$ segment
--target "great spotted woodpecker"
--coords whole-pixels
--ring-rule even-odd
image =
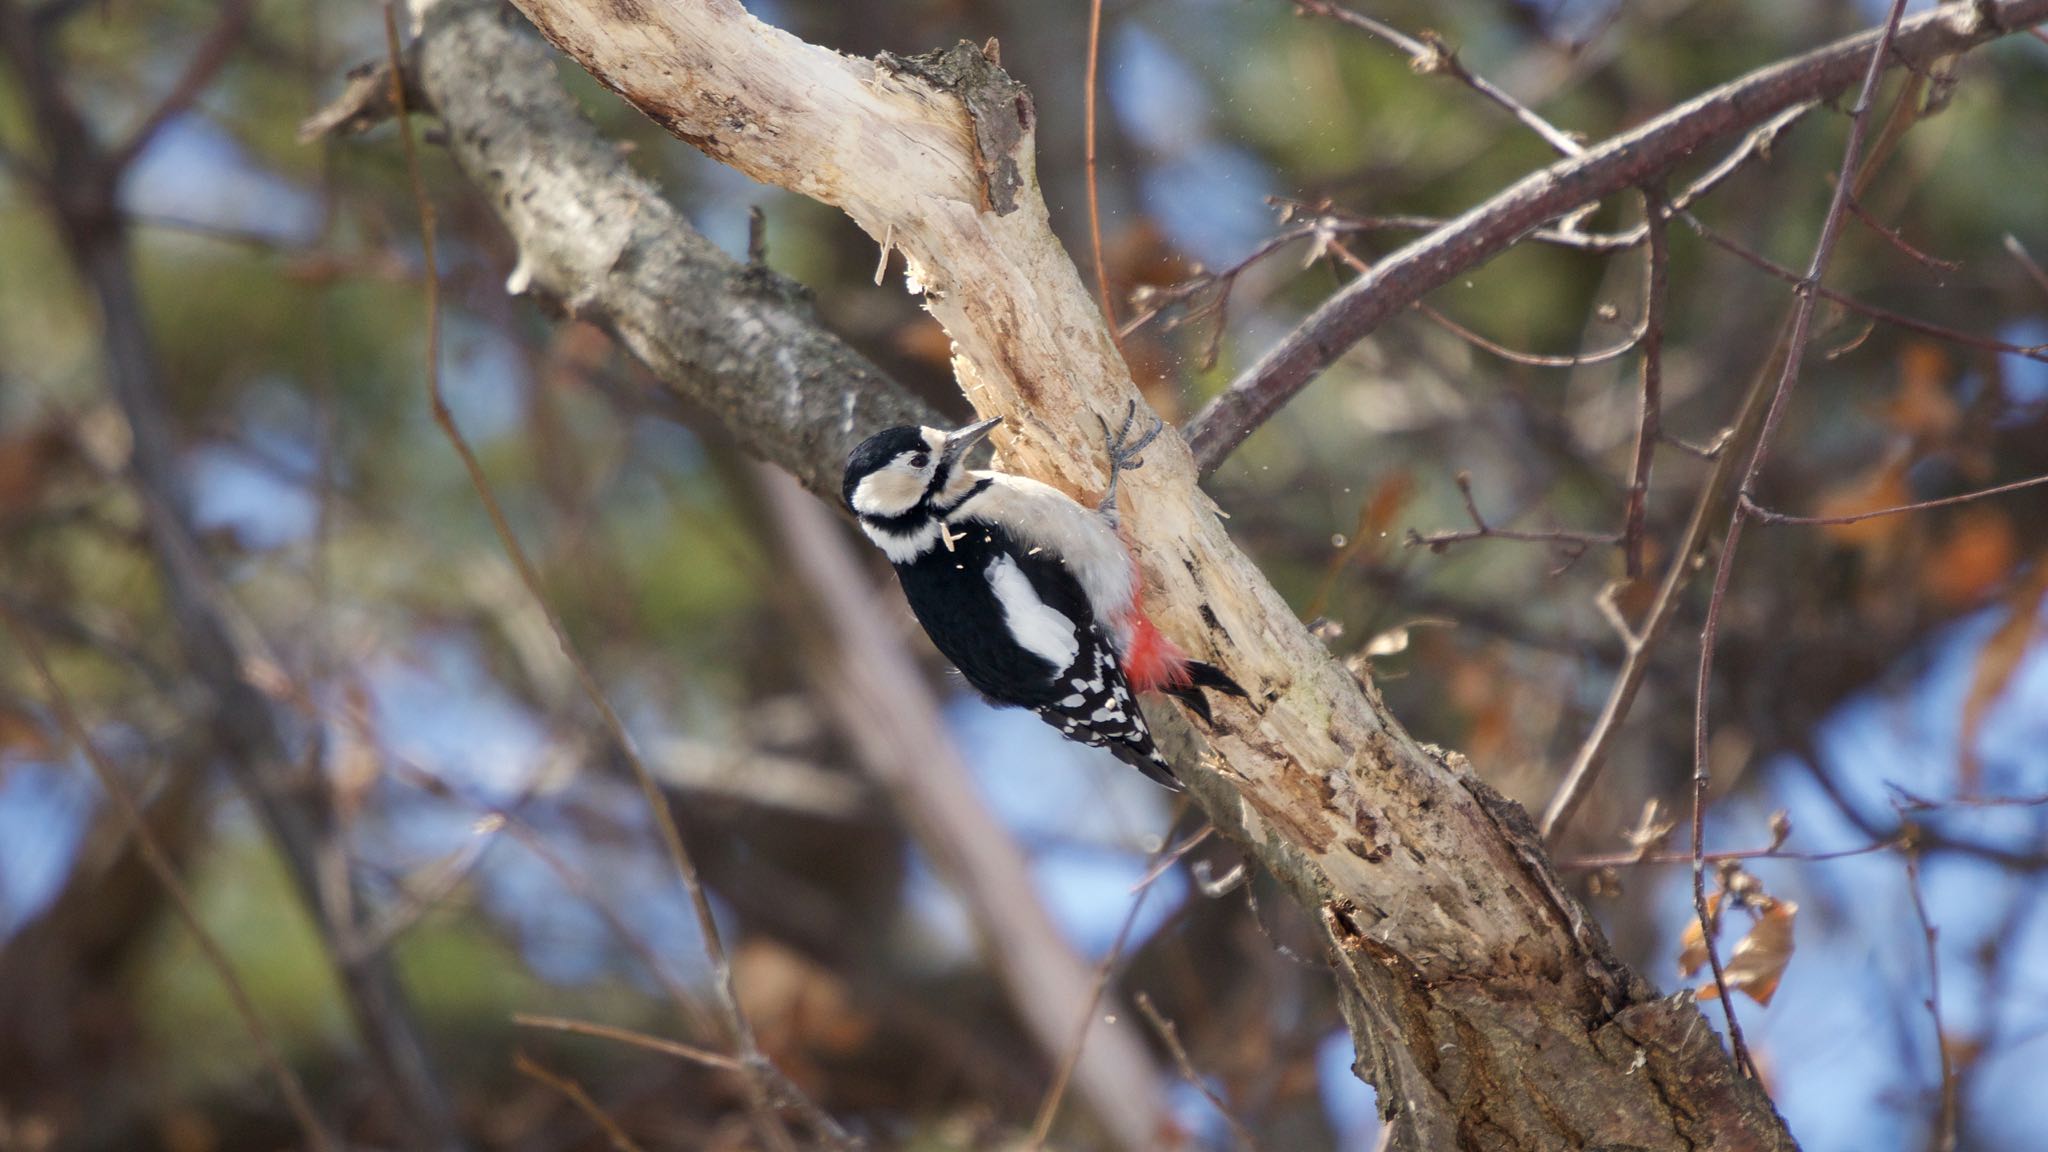
[[[1166,787],[1180,787],[1152,738],[1132,691],[1158,690],[1176,696],[1207,722],[1211,717],[1203,687],[1243,697],[1244,691],[1218,668],[1189,658],[1155,628],[1143,609],[1138,568],[1117,530],[1116,490],[1119,473],[1141,466],[1139,454],[1161,430],[1159,421],[1133,441],[1134,405],[1119,433],[1108,437],[1110,480],[1101,505],[1091,510],[1056,489],[1027,477],[964,468],[964,456],[1000,422],[993,418],[951,432],[907,426],[888,429],[867,439],[849,456],[842,493],[864,531],[891,561],[910,605],[934,643],[973,686],[996,703],[1030,708],[1072,740],[1103,747]]]

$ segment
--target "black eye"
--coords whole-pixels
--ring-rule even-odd
[[[917,452],[911,458],[910,463],[913,468],[921,469],[928,465],[929,461],[929,455],[924,452]]]

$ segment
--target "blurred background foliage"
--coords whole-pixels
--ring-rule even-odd
[[[140,798],[277,1043],[334,1129],[367,1147],[403,1144],[402,1125],[367,1075],[333,952],[224,760],[168,608],[128,464],[133,431],[107,391],[109,325],[141,324],[208,559],[277,662],[243,671],[305,724],[289,787],[319,796],[388,943],[463,1138],[478,1148],[600,1148],[606,1138],[555,1091],[513,1070],[522,1050],[577,1078],[644,1148],[748,1148],[756,1137],[730,1079],[633,1048],[515,1027],[515,1012],[575,1017],[712,1042],[667,1002],[665,981],[704,991],[704,954],[635,788],[578,696],[424,400],[424,276],[416,215],[396,134],[302,146],[295,127],[383,46],[375,5],[259,0],[205,90],[152,134],[117,181],[142,316],[104,315],[40,183],[52,147],[16,60],[0,83],[0,593],[37,636],[97,746]],[[500,227],[428,137],[424,183],[438,211],[447,393],[569,630],[656,764],[712,889],[764,1047],[805,1091],[887,1147],[974,1148],[1022,1145],[1054,1067],[1017,1023],[963,910],[821,704],[815,611],[716,416],[678,408],[603,332],[503,291],[515,257]],[[1778,848],[1746,866],[1762,893],[1726,937],[1796,906],[1797,946],[1739,1008],[1781,1108],[1809,1152],[1934,1146],[1946,1063],[1964,1148],[2035,1149],[2048,1121],[2037,1072],[2048,1033],[2048,807],[1989,801],[2048,793],[2048,666],[2040,643],[2048,488],[1849,526],[1753,528],[1736,571],[1714,674],[1710,848]],[[1636,356],[1565,368],[1516,363],[1415,314],[1388,324],[1248,442],[1209,484],[1239,540],[1338,653],[1371,667],[1396,715],[1534,809],[1546,802],[1607,694],[1622,646],[1597,603],[1623,569],[1616,550],[1487,540],[1409,548],[1404,534],[1470,529],[1456,473],[1492,525],[1611,532],[1621,521],[1636,414]],[[1131,0],[1104,5],[1101,237],[1122,317],[1244,259],[1298,214],[1453,216],[1552,158],[1542,142],[1465,88],[1356,31],[1272,0]],[[0,648],[0,1148],[278,1148],[298,1139],[216,980],[64,734],[12,628]],[[1867,303],[2012,347],[2048,344],[2048,43],[2015,35],[1906,96],[1930,109],[1877,163],[1828,282]],[[1150,886],[1117,987],[1150,992],[1222,1099],[1268,1148],[1372,1148],[1376,1128],[1327,979],[1293,958],[1311,936],[1276,892],[1204,894],[1236,856],[1209,842]],[[2048,364],[1827,306],[1760,497],[1792,514],[1848,514],[2048,473]],[[1371,15],[1454,44],[1463,63],[1590,141],[1629,127],[1714,84],[1879,20],[1871,2],[1374,0]],[[1091,960],[1108,956],[1154,854],[1191,830],[1165,794],[1036,722],[973,701],[918,641],[953,736],[1065,936]],[[941,409],[963,415],[944,336],[896,281],[874,286],[875,245],[838,214],[718,168],[564,66],[591,117],[705,234],[738,256],[761,208],[773,267],[811,287],[828,325]],[[1572,864],[1619,853],[1689,796],[1693,666],[1705,588],[1691,590],[1601,781],[1557,848],[1628,960],[1673,987],[1689,914],[1683,866]],[[748,8],[807,39],[865,55],[994,38],[1040,106],[1039,171],[1058,231],[1086,267],[1081,101],[1087,5],[1016,0],[759,0]],[[1664,339],[1668,431],[1709,444],[1768,355],[1790,288],[1677,225]],[[1226,309],[1167,307],[1126,346],[1156,409],[1182,419],[1353,273],[1328,247],[1300,239],[1234,276]],[[1524,244],[1432,298],[1441,313],[1509,348],[1566,357],[1624,340],[1641,314],[1642,257]],[[49,64],[103,144],[124,139],[171,90],[223,11],[198,0],[47,0]],[[1806,264],[1846,129],[1840,108],[1816,109],[1699,207],[1713,229],[1789,268]],[[1667,563],[1708,466],[1666,446],[1647,505],[1651,571]],[[1182,1141],[1224,1147],[1233,1133],[1131,1016],[1156,1055]],[[1938,945],[1942,1032],[1929,1020],[1927,946],[1896,845],[1908,824]],[[1058,1146],[1107,1146],[1083,1107],[1053,1128]],[[1365,262],[1415,233],[1373,229],[1339,239]],[[1641,207],[1617,197],[1587,227],[1625,229]],[[1640,582],[1613,593],[1631,618],[1648,605]]]

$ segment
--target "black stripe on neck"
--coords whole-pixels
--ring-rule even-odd
[[[949,517],[968,501],[985,490],[992,484],[992,480],[984,478],[977,481],[949,505],[942,507],[934,506],[933,510],[942,518]]]
[[[905,512],[892,515],[882,515],[870,513],[860,513],[859,518],[864,524],[894,536],[908,536],[914,534],[934,517],[927,498]]]

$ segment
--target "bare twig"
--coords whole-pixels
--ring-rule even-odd
[[[1610,600],[1614,588],[1603,593],[1597,605],[1614,623],[1624,643],[1624,657],[1600,714],[1543,813],[1540,829],[1554,845],[1599,775],[1646,676],[1654,649],[1672,622],[1716,528],[1736,494],[1742,452],[1761,431],[1776,359],[1754,377],[1734,418],[1714,444],[1714,468],[1701,489],[1684,534],[1672,555],[1653,601],[1639,626],[1630,627]],[[1783,353],[1790,322],[1773,343],[1774,357]]]
[[[1452,319],[1441,311],[1418,300],[1412,308],[1443,329],[1487,353],[1523,366],[1557,368],[1590,366],[1617,359],[1638,345],[1647,330],[1648,316],[1646,311],[1642,322],[1625,338],[1607,347],[1589,352],[1553,355],[1526,352],[1508,347],[1486,337]],[[1326,242],[1329,249],[1362,276],[1370,271],[1370,265],[1337,240],[1330,238]]]
[[[637,745],[572,642],[527,553],[514,534],[471,446],[455,423],[442,390],[439,368],[439,294],[434,211],[423,184],[401,76],[401,55],[395,10],[388,1],[383,10],[393,102],[420,225],[425,276],[426,382],[432,417],[457,454],[504,550],[536,606],[541,609],[563,655],[572,668],[581,689],[635,776],[649,813],[690,902],[726,1023],[747,1067],[757,1073],[746,1078],[749,1100],[765,1141],[784,1152],[794,1152],[795,1144],[774,1104],[777,1094],[799,1102],[809,1120],[841,1148],[853,1143],[839,1126],[792,1086],[759,1051],[758,1043],[734,989],[732,968],[705,887],[660,787],[639,753]],[[776,1080],[779,1091],[771,1091],[769,1080]]]
[[[607,1039],[661,1053],[707,1067],[744,1075],[748,1074],[748,1066],[739,1059],[706,1049],[619,1027],[561,1017],[520,1013],[512,1017],[514,1023],[524,1027],[572,1033]]]
[[[1179,1037],[1176,1026],[1160,1013],[1148,995],[1141,991],[1134,996],[1135,1006],[1146,1018],[1167,1048],[1186,1081],[1200,1092],[1226,1121],[1240,1145],[1249,1152],[1260,1152],[1260,1145],[1253,1133],[1234,1113],[1230,1106],[1200,1073]]]
[[[2048,294],[2048,270],[2035,260],[2024,245],[2015,235],[2008,233],[2003,240],[2003,246],[2022,266],[2044,294]]]
[[[1779,135],[1816,106],[1812,102],[1794,104],[1752,130],[1714,166],[1686,186],[1679,194],[1670,198],[1666,218],[1684,213],[1741,169],[1748,161],[1767,151]],[[1647,224],[1612,233],[1591,233],[1578,228],[1579,213],[1570,214],[1561,224],[1536,229],[1528,234],[1529,241],[1596,254],[1618,252],[1641,246],[1648,237]],[[1446,227],[1449,222],[1445,217],[1413,214],[1358,216],[1279,197],[1268,197],[1269,201],[1311,209],[1358,231],[1404,230],[1409,231],[1432,231]]]
[[[1996,808],[2048,806],[2048,794],[2006,796],[1994,795],[1974,795],[1953,797],[1938,800],[1916,794],[1891,782],[1887,786],[1894,796],[1894,807],[1901,811],[1928,811],[1952,808]]]
[[[1461,471],[1454,477],[1466,510],[1475,527],[1468,530],[1434,532],[1426,535],[1410,528],[1405,543],[1409,547],[1427,547],[1439,553],[1454,544],[1483,539],[1494,539],[1559,545],[1568,559],[1575,560],[1591,547],[1618,544],[1622,538],[1614,534],[1581,532],[1569,530],[1518,530],[1493,527],[1480,512],[1472,492],[1470,472]]]
[[[1944,341],[1985,351],[2017,356],[2048,363],[2048,344],[2021,345],[1969,333],[1923,320],[1872,304],[1823,285],[1817,285],[1811,290],[1818,296],[1851,311],[1891,325]],[[1794,285],[1803,283],[1802,275],[1727,237],[1689,213],[1681,218],[1708,242],[1771,275]]]
[[[617,1152],[641,1152],[640,1148],[624,1131],[596,1102],[576,1080],[551,1071],[522,1053],[515,1053],[513,1063],[517,1071],[553,1089],[565,1097],[600,1129]]]
[[[1922,937],[1928,972],[1928,993],[1923,1002],[1931,1019],[1940,1071],[1939,1106],[1937,1118],[1935,1147],[1938,1152],[1955,1152],[1959,1111],[1958,1077],[1953,1054],[1941,1007],[1938,931],[1929,916],[1922,889],[1917,848],[1909,843],[1903,852],[1909,892]]]
[[[1295,7],[1300,12],[1332,19],[1363,31],[1388,43],[1409,56],[1414,70],[1422,74],[1442,73],[1451,76],[1502,108],[1562,155],[1572,156],[1584,151],[1581,143],[1552,124],[1491,82],[1473,72],[1459,61],[1454,50],[1435,33],[1425,32],[1419,37],[1412,37],[1375,19],[1326,0],[1295,0]]]
[[[254,11],[254,0],[225,0],[214,24],[167,95],[158,102],[126,139],[109,151],[107,160],[112,172],[122,172],[156,137],[165,126],[191,106],[213,81],[227,62],[242,36]]]
[[[1102,0],[1091,0],[1084,71],[1084,168],[1088,218],[1093,266],[1098,296],[1106,324],[1121,353],[1122,339],[1104,258],[1098,194],[1097,111],[1099,53],[1102,18]]]
[[[1215,824],[1206,824],[1202,829],[1190,835],[1178,844],[1166,847],[1159,858],[1131,888],[1130,892],[1134,894],[1140,889],[1154,883],[1177,863],[1216,832]]]
[[[1188,424],[1187,438],[1202,471],[1212,470],[1253,431],[1341,355],[1408,305],[1515,243],[1527,233],[1582,206],[1662,175],[1675,163],[1717,140],[1753,129],[1794,106],[1805,104],[1856,82],[1880,38],[1892,45],[1890,60],[1917,67],[2048,19],[2048,0],[2007,0],[1995,6],[1997,21],[1981,21],[1967,2],[1951,3],[1903,22],[1894,35],[1869,30],[1791,60],[1778,62],[1713,89],[1643,125],[1534,174],[1378,263],[1372,273],[1346,286],[1244,372]]]
[[[1646,511],[1656,449],[1662,434],[1662,354],[1668,285],[1669,252],[1667,206],[1660,190],[1653,186],[1645,189],[1643,197],[1648,252],[1641,356],[1638,429],[1631,482],[1627,494],[1622,535],[1626,577],[1632,581],[1642,575]]]
[[[2048,474],[2006,484],[1956,495],[1841,516],[1800,516],[1784,514],[1761,507],[1746,495],[1741,497],[1741,504],[1749,516],[1762,524],[1777,525],[1817,526],[1843,525],[1873,519],[1968,503],[1981,499],[2048,484]]]
[[[190,892],[152,830],[139,805],[92,740],[72,701],[52,672],[39,639],[6,599],[0,596],[0,613],[32,668],[66,737],[85,759],[134,840],[145,864],[160,884],[209,965],[216,972],[261,1061],[271,1075],[308,1144],[318,1152],[329,1152],[334,1146],[318,1118],[300,1080],[285,1061],[224,949],[204,923]]]
[[[1747,515],[1746,502],[1759,475],[1801,367],[1818,296],[1816,291],[1831,257],[1845,218],[1851,183],[1857,171],[1876,87],[1900,29],[1906,0],[1893,0],[1886,22],[1869,54],[1858,96],[1851,110],[1850,128],[1833,194],[1806,274],[1800,282],[1780,374],[1747,464],[1719,557],[1701,638],[1696,690],[1693,750],[1692,881],[1694,903],[1738,1067],[1754,1070],[1745,1047],[1714,939],[1714,925],[1705,890],[1704,819],[1709,781],[1708,742],[1711,675],[1721,612]]]
[[[1027,1152],[1037,1152],[1044,1147],[1088,1038],[1093,1030],[1098,1007],[1121,960],[1129,938],[1152,887],[1148,885],[1138,889],[1110,949],[1097,968],[1095,980],[1069,1044],[1037,1113],[1029,1142],[1025,1146]],[[1168,849],[1163,844],[1157,856],[1163,856]]]
[[[1926,267],[1939,275],[1952,273],[1962,268],[1962,262],[1941,259],[1928,254],[1905,240],[1898,229],[1885,225],[1876,219],[1853,197],[1848,203],[1847,209],[1851,216],[1884,239],[1894,248],[1909,259]]]
[[[1702,859],[1711,864],[1759,859],[1773,859],[1806,862],[1822,862],[1868,855],[1891,850],[1900,847],[1905,834],[1903,830],[1899,835],[1847,849],[1813,852],[1789,850],[1779,847],[1772,847],[1704,853]],[[1641,853],[1629,852],[1560,859],[1558,868],[1576,871],[1654,865],[1691,864],[1692,853]]]
[[[1439,327],[1486,353],[1522,366],[1552,368],[1584,367],[1608,362],[1624,356],[1641,342],[1646,330],[1641,324],[1629,334],[1609,345],[1587,352],[1554,355],[1528,352],[1508,347],[1490,339],[1461,324],[1434,307],[1418,301],[1414,308]]]

